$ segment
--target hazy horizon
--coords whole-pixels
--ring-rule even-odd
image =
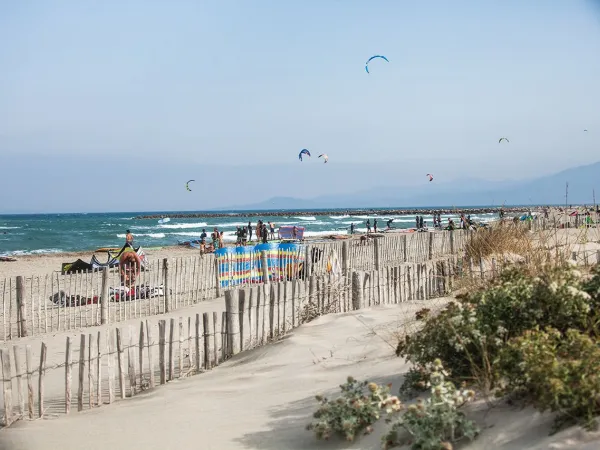
[[[419,3],[375,1],[281,3],[269,0],[251,3],[237,0],[162,3],[105,1],[93,5],[72,0],[48,3],[27,1],[0,4],[0,164],[6,168],[0,183],[0,211],[20,209],[29,211],[154,209],[195,210],[258,203],[277,196],[313,197],[340,195],[387,186],[429,186],[424,174],[433,173],[437,184],[473,179],[495,182],[535,178],[595,162],[600,141],[600,82],[600,0],[546,0],[487,2],[433,0]],[[365,61],[373,54],[384,54],[390,61],[373,61],[369,75],[364,69]],[[314,157],[301,163],[296,156],[307,147]],[[195,179],[191,194],[184,189],[187,179]],[[328,153],[328,165],[316,156]],[[511,141],[497,143],[501,136]]]

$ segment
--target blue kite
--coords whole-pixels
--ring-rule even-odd
[[[303,154],[308,156],[309,158],[311,155],[308,149],[302,149],[299,154],[298,156],[300,161],[304,160],[302,158],[302,156]]]
[[[369,71],[368,65],[370,61],[376,58],[381,58],[385,60],[386,62],[390,62],[389,61],[385,56],[381,55],[374,55],[368,59],[365,65],[365,69],[367,73],[371,73]]]

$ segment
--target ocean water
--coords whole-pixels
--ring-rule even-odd
[[[56,253],[78,251],[89,251],[101,247],[120,247],[124,243],[127,228],[134,234],[135,244],[145,247],[159,247],[175,245],[180,241],[198,239],[204,227],[209,235],[215,226],[224,232],[225,241],[234,242],[236,226],[245,226],[251,221],[253,228],[260,217],[264,222],[273,222],[277,227],[281,225],[295,225],[305,227],[305,237],[315,237],[336,234],[348,234],[351,223],[354,223],[357,231],[366,231],[365,225],[366,219],[378,219],[378,229],[384,229],[388,219],[394,218],[393,227],[407,229],[415,226],[415,215],[387,216],[380,216],[375,213],[368,215],[352,215],[344,214],[340,211],[339,215],[334,214],[314,217],[290,216],[269,216],[267,211],[262,217],[227,216],[215,218],[171,219],[168,223],[160,224],[155,219],[133,219],[146,213],[46,214],[30,215],[0,215],[0,255],[16,256],[30,254]],[[495,219],[497,214],[471,214],[473,220],[485,222]],[[432,216],[424,216],[424,221],[432,226]],[[443,221],[449,217],[459,218],[455,215],[442,215]]]

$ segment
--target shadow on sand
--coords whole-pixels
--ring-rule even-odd
[[[306,425],[311,422],[313,413],[317,410],[318,403],[313,395],[306,398],[273,409],[268,413],[272,419],[265,425],[266,430],[249,433],[234,440],[247,449],[266,450],[295,450],[328,449],[332,450],[345,449],[380,449],[381,423],[371,436],[358,436],[355,442],[350,444],[339,437],[335,436],[328,441],[318,441],[313,432],[306,430]],[[392,383],[391,395],[396,395],[397,391],[403,380],[402,374],[388,377],[376,377],[369,380],[381,384],[387,384]],[[341,394],[338,386],[323,393],[327,398],[335,398]]]

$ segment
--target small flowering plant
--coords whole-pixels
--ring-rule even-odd
[[[434,450],[445,449],[452,450],[454,442],[464,438],[472,440],[478,435],[479,429],[473,422],[467,419],[459,409],[474,399],[475,395],[474,391],[465,389],[457,389],[453,383],[446,380],[446,373],[442,365],[441,360],[437,359],[434,363],[433,371],[430,376],[431,396],[426,401],[418,400],[416,404],[411,404],[403,415],[392,426],[388,434],[383,437],[383,448],[388,449],[398,445],[410,443],[413,450]],[[409,437],[403,439],[404,435]]]
[[[391,385],[382,386],[372,382],[356,380],[352,377],[348,377],[347,382],[339,387],[343,395],[332,401],[320,395],[315,398],[320,404],[319,409],[313,414],[314,420],[307,426],[307,430],[314,431],[318,439],[328,439],[334,434],[342,435],[347,441],[353,441],[359,433],[369,434],[373,431],[372,426],[380,417],[383,409],[389,414],[402,410],[402,404],[397,397],[389,395]]]

